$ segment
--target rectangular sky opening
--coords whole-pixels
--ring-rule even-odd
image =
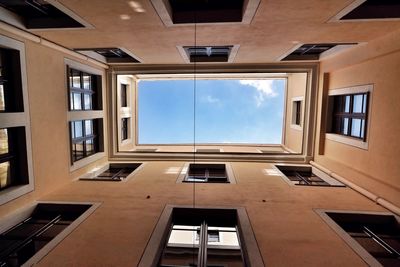
[[[196,79],[196,81],[188,79],[138,80],[138,144],[265,144],[281,144],[284,118],[286,79],[282,78],[274,79]]]

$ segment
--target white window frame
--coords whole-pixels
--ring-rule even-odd
[[[136,134],[132,126],[136,121],[135,114],[132,114],[135,110],[133,106],[137,102],[133,100],[133,96],[135,91],[136,83],[136,79],[132,77],[128,78],[123,76],[118,76],[117,79],[117,129],[118,147],[121,147],[132,144],[133,145],[135,138],[134,138]],[[128,138],[122,141],[122,119],[127,117],[128,121]],[[127,102],[127,106],[122,108],[121,97],[121,83],[127,86],[126,94]]]
[[[0,192],[0,205],[17,198],[34,190],[34,180],[33,167],[32,152],[31,131],[30,122],[29,103],[28,88],[26,66],[25,44],[24,43],[2,35],[0,35],[0,47],[4,48],[17,50],[19,51],[21,71],[21,84],[22,88],[24,112],[20,112],[0,113],[0,128],[23,127],[25,128],[26,152],[27,154],[28,184],[15,186],[5,189]]]
[[[326,139],[348,145],[360,148],[368,151],[368,143],[370,132],[371,125],[371,121],[373,98],[373,84],[365,84],[367,85],[362,85],[342,88],[329,90],[328,97],[340,95],[352,94],[365,93],[369,93],[367,103],[368,103],[367,112],[367,119],[366,124],[367,124],[365,141],[355,138],[334,133],[326,133],[325,136]],[[329,113],[328,116],[332,116]]]
[[[70,158],[70,172],[74,171],[81,168],[106,156],[106,143],[105,139],[106,135],[105,108],[105,104],[104,75],[102,71],[98,69],[82,64],[67,58],[64,59],[65,65],[65,73],[67,73],[67,69],[68,67],[91,74],[97,75],[101,76],[102,82],[101,88],[97,88],[101,90],[102,98],[102,105],[101,110],[88,110],[70,111],[69,108],[67,114],[68,132],[70,128],[69,126],[70,122],[80,120],[84,120],[103,119],[103,132],[102,134],[104,146],[104,151],[93,154],[80,160],[73,162]],[[65,84],[67,85],[66,94],[68,95],[67,100],[68,102],[69,97],[68,78],[68,74],[66,74],[66,80]],[[68,143],[70,146],[69,153],[71,156],[71,146],[70,133],[66,136],[68,136]]]
[[[304,98],[303,96],[299,96],[297,97],[293,97],[291,100],[291,122],[290,126],[292,129],[301,131],[303,128],[303,118]],[[295,124],[296,116],[296,111],[294,107],[295,103],[296,102],[300,102],[300,124]]]

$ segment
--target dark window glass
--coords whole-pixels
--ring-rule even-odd
[[[400,227],[399,222],[391,215],[366,214],[329,212],[326,214],[332,219],[380,263],[384,266],[400,266]]]
[[[11,128],[6,128],[0,129],[0,190],[8,188],[12,186],[28,184],[29,183],[27,165],[26,152],[25,131],[25,127],[15,127]]]
[[[129,118],[122,118],[121,121],[121,140],[123,141],[128,139],[129,137],[129,126],[128,128],[129,122]]]
[[[135,163],[131,164],[110,164],[110,165],[109,169],[98,175],[92,178],[80,178],[80,180],[109,181],[121,181],[125,179],[142,164],[140,163]]]
[[[331,96],[333,105],[332,120],[331,131],[327,131],[334,133],[349,136],[356,138],[365,140],[366,134],[367,109],[368,103],[368,93],[359,93],[361,94],[341,95],[335,96]]]
[[[84,158],[101,151],[99,136],[101,136],[101,128],[99,125],[101,119],[96,119],[92,120],[84,120],[74,121],[70,122],[72,150],[72,160],[73,162]]]
[[[70,110],[92,110],[101,109],[101,80],[99,75],[90,74],[74,69],[68,68],[68,81],[69,92]]]
[[[1,234],[0,235],[0,266],[14,267],[22,265],[67,227],[87,210],[89,209],[91,205],[61,204],[38,204],[32,214],[27,218]]]
[[[20,56],[18,50],[3,48],[0,47],[0,112],[24,112],[23,103],[22,88],[21,75]]]
[[[128,105],[127,96],[127,92],[128,86],[125,84],[121,84],[121,107],[127,107]]]
[[[293,104],[292,124],[299,125],[301,124],[301,101],[294,101]]]
[[[228,183],[228,179],[226,171],[225,164],[190,164],[187,176],[184,182],[198,182],[219,183]]]

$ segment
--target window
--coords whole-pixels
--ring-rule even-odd
[[[256,243],[244,208],[221,209],[205,208],[191,208],[167,206],[164,211],[149,242],[140,262],[138,266],[167,266],[171,267],[196,266],[264,266],[263,262]]]
[[[102,150],[100,138],[102,130],[102,122],[98,118],[93,120],[84,120],[74,121],[70,122],[71,133],[72,147],[72,161],[74,162],[94,154]]]
[[[129,118],[122,118],[121,121],[121,141],[123,141],[129,139]]]
[[[290,184],[300,186],[335,186],[344,187],[344,185],[318,170],[307,165],[302,166],[300,165],[275,165],[278,169],[284,176],[285,180],[289,181]]]
[[[368,141],[367,133],[370,126],[369,117],[372,101],[373,85],[361,85],[359,86],[329,90],[329,95],[327,107],[326,136],[325,134],[326,139],[365,149],[368,149]]]
[[[94,110],[101,109],[101,77],[98,75],[89,74],[82,71],[76,70],[72,68],[68,68],[69,84],[68,82],[69,90],[70,111],[85,110]]]
[[[103,119],[105,115],[103,109],[103,104],[102,95],[103,97],[102,79],[103,71],[78,63],[68,59],[65,59],[67,79],[67,88],[69,96],[69,110],[68,115],[70,140],[71,146],[71,171],[78,169],[105,156],[104,149],[104,134]]]
[[[324,211],[317,211],[320,215],[339,235],[355,252],[359,254],[368,265],[373,266],[400,266],[400,225],[396,217],[389,213],[356,212]]]
[[[117,48],[115,47],[113,48],[79,48],[75,49],[77,52],[85,54],[89,56],[95,56],[96,59],[98,59],[103,62],[108,64],[119,63],[140,63],[140,61],[135,57],[133,55],[129,50],[121,48]]]
[[[34,184],[32,165],[30,122],[26,85],[25,48],[23,43],[7,37],[0,35],[0,205],[29,192],[33,190]]]
[[[152,3],[162,22],[167,26],[197,23],[227,23],[250,24],[255,14],[261,0],[250,0],[246,1],[242,0],[221,0],[215,1],[193,0],[151,0]]]
[[[356,43],[324,43],[322,44],[304,44],[299,47],[298,47],[292,52],[288,55],[282,59],[282,61],[299,60],[319,60],[321,57],[322,53],[326,52],[334,48],[342,47],[346,47],[354,45],[356,45]]]
[[[236,184],[236,180],[230,163],[211,162],[198,162],[194,163],[192,162],[188,162],[184,164],[176,183],[185,182],[213,183],[229,183]]]
[[[343,135],[361,139],[365,141],[366,135],[367,109],[368,103],[368,93],[363,93],[361,94],[353,94],[345,95],[331,96],[330,102],[333,102],[332,127],[330,132]]]
[[[90,178],[91,174],[85,175],[84,176],[79,179],[81,180],[104,181],[122,181],[126,180],[129,176],[133,175],[133,172],[136,172],[141,165],[142,167],[142,163],[136,163],[124,164],[120,163],[122,164],[110,164],[108,168],[104,171],[99,173],[99,174],[93,175],[95,176]]]
[[[128,107],[128,98],[127,100],[128,96],[127,89],[128,85],[126,84],[121,84],[121,107]]]
[[[51,248],[57,244],[77,226],[76,221],[83,219],[93,212],[96,206],[91,204],[66,204],[40,203],[21,214],[15,214],[19,221],[4,221],[2,225],[10,225],[4,229],[9,229],[0,234],[0,265],[3,266],[31,266],[38,262],[40,258],[47,254]],[[26,219],[20,220],[25,217]]]
[[[389,19],[400,18],[400,3],[396,0],[366,0],[362,1],[358,1],[359,3],[354,9],[354,4],[348,7],[353,7],[352,9],[346,8],[343,13],[339,13],[337,17],[342,21],[366,20],[383,19]]]
[[[301,126],[302,112],[302,100],[297,99],[299,98],[296,98],[292,99],[292,125]]]
[[[6,128],[0,129],[0,191],[8,188],[14,186],[29,184],[26,153],[25,131],[24,127],[15,127],[11,128]]]
[[[28,29],[37,29],[60,28],[83,28],[88,25],[88,24],[56,1],[51,1],[39,0],[15,0],[11,1],[7,0],[0,0],[0,6],[15,14],[18,19],[17,21]]]

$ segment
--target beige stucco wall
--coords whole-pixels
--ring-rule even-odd
[[[320,102],[318,114],[321,114],[322,84],[322,73],[329,73],[329,84],[325,87],[332,89],[368,84],[373,84],[372,103],[370,118],[369,132],[367,133],[368,149],[366,150],[354,147],[333,141],[321,139],[324,148],[319,152],[323,155],[318,155],[319,148],[317,139],[316,157],[315,161],[329,168],[338,174],[399,206],[400,202],[400,144],[398,135],[400,131],[400,107],[399,103],[400,97],[399,83],[400,71],[400,30],[394,33],[354,49],[322,62],[321,67],[321,80],[319,96]],[[317,134],[317,137],[324,138],[324,135]],[[318,127],[320,130],[320,119]]]
[[[70,152],[69,129],[67,118],[68,104],[68,95],[66,85],[66,76],[64,58],[78,61],[73,57],[31,41],[20,38],[0,29],[0,34],[21,41],[25,43],[27,80],[31,127],[33,167],[35,181],[34,183],[35,187],[34,191],[5,204],[0,206],[0,215],[10,212],[23,205],[67,184],[90,168],[106,160],[106,157],[99,160],[82,169],[70,173]],[[80,62],[89,65],[88,63]]]
[[[307,83],[307,73],[292,73],[288,75],[288,79],[286,101],[285,130],[284,145],[289,149],[297,153],[301,153],[302,151],[303,130],[304,120],[305,96],[306,89]],[[292,101],[296,97],[304,97],[301,106],[301,113],[302,115],[300,127],[292,127],[292,110],[293,106]]]

